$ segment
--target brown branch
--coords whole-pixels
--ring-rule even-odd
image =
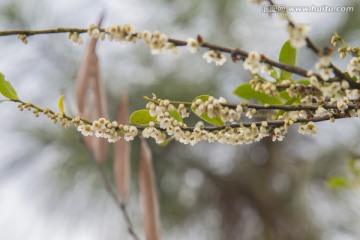
[[[47,34],[68,33],[86,33],[89,29],[79,28],[56,28],[58,29],[38,30],[20,30],[0,31],[0,36],[8,36],[13,35],[24,34],[27,36]],[[309,77],[307,74],[308,70],[297,66],[293,66],[288,64],[282,63],[269,58],[262,54],[261,57],[261,61],[283,70],[305,77]],[[217,45],[206,42],[201,44],[201,48],[206,48],[230,54],[235,57],[240,56],[245,58],[248,56],[248,52],[237,48],[230,48]],[[351,88],[360,89],[360,84],[353,81],[347,76],[344,74],[332,64],[331,65],[337,77],[329,80],[329,82],[337,81],[341,81],[343,78],[349,82]],[[168,42],[172,43],[176,46],[184,46],[188,43],[186,41],[172,38],[169,38]],[[309,38],[306,38],[308,45],[315,53],[320,54],[320,52]],[[320,81],[324,81],[319,74],[314,74]],[[105,28],[100,28],[100,32],[105,32]],[[294,25],[290,20],[289,25]],[[269,0],[268,1],[273,4],[273,1]],[[135,36],[138,34],[134,33],[133,35]]]
[[[112,198],[117,206],[120,210],[124,218],[127,225],[127,229],[132,238],[136,240],[140,240],[139,236],[137,234],[134,229],[132,222],[129,215],[127,211],[126,205],[125,203],[120,201],[117,195],[113,189],[110,180],[108,179],[102,166],[98,164],[97,165],[94,159],[94,162],[101,177],[107,192]]]
[[[330,63],[330,68],[332,68],[336,78],[331,79],[328,81],[332,82],[336,81],[338,82],[344,80],[348,82],[350,86],[350,88],[354,88],[359,89],[360,84],[353,81],[350,77],[346,75],[338,68],[331,62]],[[312,40],[308,37],[305,38],[305,39],[307,47],[320,57],[324,56],[324,52],[319,49]],[[288,24],[292,27],[296,26],[295,25],[294,21],[292,21],[292,20],[288,14],[287,13],[287,18]],[[266,0],[272,5],[276,6],[279,4],[274,3],[274,1],[272,0]]]
[[[29,36],[38,35],[48,34],[65,33],[76,33],[74,32],[81,33],[85,33],[89,30],[88,29],[80,28],[55,28],[57,29],[38,30],[14,30],[4,31],[0,31],[0,36],[8,36],[22,34]],[[104,30],[106,29],[100,28],[98,29],[102,32],[106,31]]]
[[[101,165],[97,164],[96,159],[94,155],[91,151],[89,151],[92,157],[92,159],[97,168],[98,171],[104,184],[105,189],[107,192],[111,197],[121,212],[125,220],[129,234],[133,237],[134,240],[140,240],[134,229],[133,225],[128,213],[127,212],[126,205],[125,203],[120,201],[116,193],[113,189],[110,180],[107,178],[103,168]],[[43,109],[33,104],[28,105],[34,109],[38,110],[40,112],[44,113],[45,109]],[[71,121],[75,118],[65,115],[62,117],[68,120]],[[92,122],[81,118],[81,122],[82,121],[87,124],[92,124]],[[11,101],[26,104],[26,103],[18,99],[17,100],[13,99],[15,100],[9,100]],[[56,114],[53,110],[48,110],[48,113],[54,115]]]

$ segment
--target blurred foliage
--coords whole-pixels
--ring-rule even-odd
[[[204,235],[211,239],[320,239],[324,232],[332,230],[344,231],[357,237],[359,233],[356,227],[338,222],[333,223],[321,222],[322,216],[314,216],[315,201],[325,195],[328,202],[347,201],[344,196],[340,196],[327,188],[328,178],[331,186],[345,186],[348,174],[346,160],[354,150],[354,145],[340,144],[325,148],[313,140],[289,133],[284,142],[273,143],[269,140],[250,145],[236,147],[202,143],[192,147],[171,142],[166,148],[149,141],[153,154],[159,192],[163,230],[167,235],[178,228],[180,235],[173,239],[180,239],[196,225],[204,225]],[[108,54],[109,59],[103,59],[100,51],[100,61],[104,61],[102,73],[108,96],[110,116],[114,118],[120,96],[125,89],[129,90],[131,110],[143,109],[146,103],[142,96],[150,96],[152,92],[162,99],[168,98],[189,101],[202,94],[219,95],[225,90],[236,87],[228,84],[225,80],[232,78],[230,71],[236,72],[236,85],[242,82],[242,74],[237,73],[238,66],[230,65],[220,69],[209,66],[201,61],[191,60],[188,56],[175,58],[172,63],[167,63],[167,59],[151,55],[141,47],[135,48],[128,46],[119,49],[114,47],[114,52]],[[21,115],[25,120],[13,130],[29,141],[37,144],[32,150],[14,157],[14,161],[2,170],[1,174],[27,168],[36,161],[38,154],[50,145],[56,146],[59,158],[51,171],[46,172],[51,196],[47,201],[48,206],[61,205],[68,192],[72,191],[77,182],[86,179],[85,184],[92,187],[92,193],[77,193],[86,194],[95,202],[97,197],[104,193],[102,183],[96,172],[91,156],[86,149],[75,129],[64,130],[58,127],[53,127],[49,121],[35,121],[28,115]],[[241,46],[241,41],[251,41],[245,37],[240,40],[229,34],[231,23],[243,13],[245,3],[233,0],[221,1],[199,1],[177,2],[165,0],[159,2],[164,8],[157,11],[169,11],[169,28],[189,30],[200,17],[207,25],[202,29],[194,29],[199,32],[206,31],[206,38],[215,43],[223,43],[232,46]],[[59,36],[59,40],[49,41],[41,40],[40,47],[34,43],[36,54],[52,66],[42,71],[44,79],[35,81],[40,86],[61,89],[68,93],[72,92],[74,79],[83,53],[83,48],[74,51],[63,38]],[[8,28],[28,28],[32,20],[24,17],[21,8],[21,1],[8,1],[8,5],[0,9],[0,15],[9,22]],[[129,200],[137,198],[137,187],[139,148],[139,141],[132,142],[132,195]],[[344,14],[346,21],[338,31],[345,38],[357,29],[359,14]],[[110,148],[105,165],[106,172],[112,179],[112,148]],[[350,218],[354,217],[347,206],[341,206],[342,211]],[[44,93],[42,105],[48,104],[50,97]],[[214,211],[207,218],[203,219],[210,209]],[[190,124],[195,123],[199,119],[192,118]],[[71,211],[62,214],[71,216]],[[308,156],[314,150],[317,154]],[[137,79],[144,75],[147,79]],[[360,3],[354,3],[356,9]],[[58,94],[52,98],[55,102]],[[242,93],[240,97],[247,99]],[[146,76],[149,71],[152,76]],[[128,65],[122,64],[124,60]],[[163,69],[163,63],[167,68]],[[342,176],[335,178],[330,176]]]

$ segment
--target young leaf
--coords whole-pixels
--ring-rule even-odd
[[[277,97],[269,96],[267,94],[260,92],[256,91],[252,88],[250,83],[245,83],[241,84],[232,92],[241,98],[248,100],[253,99],[255,99],[264,104],[266,103],[271,104],[282,104],[282,103],[281,99]]]
[[[131,177],[130,150],[130,143],[129,143],[122,139],[121,139],[115,143],[114,156],[113,165],[115,182],[121,199],[122,201],[126,201],[127,195],[128,195],[129,185]],[[122,97],[120,101],[118,112],[117,120],[119,124],[127,124],[127,120],[129,114],[128,107],[129,109],[128,96],[125,92]]]
[[[131,124],[142,125],[146,125],[150,123],[148,122],[156,122],[157,118],[155,117],[150,116],[149,110],[143,109],[145,110],[138,110],[133,112],[130,117],[129,123]]]
[[[62,94],[59,98],[58,102],[58,106],[60,113],[64,115],[65,114],[64,109],[64,95]]]
[[[170,118],[171,117],[178,121],[179,122],[183,122],[183,120],[180,114],[177,109],[173,109],[175,110],[169,111]]]
[[[310,85],[310,83],[309,79],[305,78],[303,78],[296,81],[298,84]]]
[[[141,148],[139,176],[140,191],[140,195],[141,203],[143,211],[143,221],[145,233],[146,240],[160,240],[160,231],[161,227],[160,222],[159,206],[155,179],[153,167],[152,156],[151,151],[146,142],[142,137],[141,140]]]
[[[298,97],[296,98],[291,98],[284,103],[284,105],[289,105],[296,104],[300,103],[300,98]],[[286,112],[282,111],[284,110],[279,110],[276,116],[276,120],[277,119]]]
[[[271,66],[271,70],[272,68],[270,75],[272,77],[276,80],[280,79],[279,78],[278,73],[275,67]]]
[[[348,187],[349,185],[349,183],[345,178],[336,176],[335,177],[331,177],[331,178],[327,180],[327,185],[331,188],[337,189],[342,188]]]
[[[167,146],[170,142],[174,140],[175,138],[176,137],[172,136],[166,139],[165,140],[165,141],[159,144],[159,146],[163,147]]]
[[[9,81],[7,81],[4,79],[4,75],[0,73],[0,93],[5,97],[12,100],[18,100],[18,98],[17,94],[15,90]]]
[[[279,57],[279,61],[286,64],[294,66],[296,65],[296,48],[292,47],[289,40],[287,40],[282,47],[280,53]],[[280,80],[289,79],[291,79],[292,73],[288,72],[284,70],[281,70],[280,75]]]
[[[225,124],[221,118],[222,117],[218,116],[214,118],[210,118],[207,114],[208,113],[204,113],[199,116],[200,118],[209,123],[217,126],[221,126]],[[193,100],[194,103],[197,99],[201,99],[203,102],[207,101],[210,96],[208,95],[201,95],[197,97]],[[192,111],[197,115],[197,114],[194,108],[191,108]]]

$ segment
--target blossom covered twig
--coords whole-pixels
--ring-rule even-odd
[[[28,36],[63,33],[69,33],[69,39],[75,43],[80,45],[84,42],[80,35],[87,32],[90,36],[104,40],[106,35],[111,40],[123,42],[136,42],[137,39],[143,39],[150,48],[153,54],[157,54],[162,52],[167,49],[170,49],[177,53],[176,47],[186,46],[192,54],[199,48],[209,49],[209,51],[204,54],[204,58],[210,63],[214,61],[216,65],[223,65],[226,61],[226,57],[220,53],[229,53],[234,62],[238,61],[238,59],[245,59],[249,57],[249,52],[236,48],[231,48],[205,42],[201,36],[197,36],[197,40],[189,38],[187,41],[168,37],[166,35],[156,31],[153,34],[146,30],[142,32],[136,32],[133,26],[129,24],[116,26],[112,26],[105,28],[98,28],[92,23],[89,28],[61,28],[42,30],[20,30],[0,31],[0,36],[6,36],[17,35],[26,45],[28,42]],[[360,89],[360,83],[352,81],[330,62],[330,66],[334,71],[336,77],[324,79],[322,75],[313,72],[300,67],[276,61],[267,57],[263,54],[259,54],[260,58],[258,60],[259,62],[270,65],[289,72],[305,77],[315,76],[319,81],[340,82],[344,79],[348,82],[351,88]],[[315,46],[312,42],[311,46]]]

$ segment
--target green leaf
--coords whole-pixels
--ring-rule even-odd
[[[0,93],[5,97],[12,100],[18,100],[18,98],[17,94],[15,90],[9,81],[7,81],[4,79],[4,75],[0,73]]]
[[[177,109],[173,109],[175,110],[169,111],[170,118],[171,117],[175,119],[179,122],[183,122],[183,120],[180,114]]]
[[[129,123],[131,124],[142,125],[146,125],[150,123],[148,122],[156,122],[157,118],[155,117],[150,116],[149,110],[143,109],[145,110],[138,110],[133,112],[130,117]]]
[[[279,61],[282,63],[283,63],[294,66],[296,65],[296,48],[292,47],[289,40],[285,42],[281,49],[279,57]],[[292,73],[288,72],[284,70],[281,70],[280,75],[280,80],[291,79]]]
[[[284,103],[284,105],[291,105],[300,103],[300,98],[298,97],[296,98],[291,98]],[[277,119],[286,112],[282,110],[279,110],[276,116],[276,120]]]
[[[310,82],[308,78],[303,78],[301,79],[300,79],[296,81],[298,84],[302,84],[307,86],[310,85]]]
[[[163,147],[167,146],[170,142],[174,140],[175,138],[176,137],[172,136],[166,139],[165,140],[165,141],[159,144],[159,146]]]
[[[202,115],[198,116],[205,121],[213,125],[220,126],[224,125],[225,123],[223,121],[220,116],[218,116],[214,118],[210,118],[207,114],[208,113],[203,113]],[[210,96],[208,95],[203,95],[196,97],[193,101],[194,103],[197,99],[201,99],[203,102],[207,101]],[[193,112],[197,115],[195,109],[193,108],[191,108]]]
[[[344,188],[349,186],[349,185],[348,181],[344,178],[343,177],[335,176],[336,177],[331,177],[331,178],[327,180],[327,185],[331,188]]]
[[[248,100],[252,99],[256,99],[260,102],[264,104],[266,103],[271,104],[282,104],[281,98],[270,96],[264,93],[256,91],[252,88],[250,83],[243,83],[236,88],[233,93],[240,97],[241,98]]]
[[[276,80],[278,81],[279,79],[278,73],[276,69],[272,66],[271,67],[272,69],[270,75],[272,77]]]

